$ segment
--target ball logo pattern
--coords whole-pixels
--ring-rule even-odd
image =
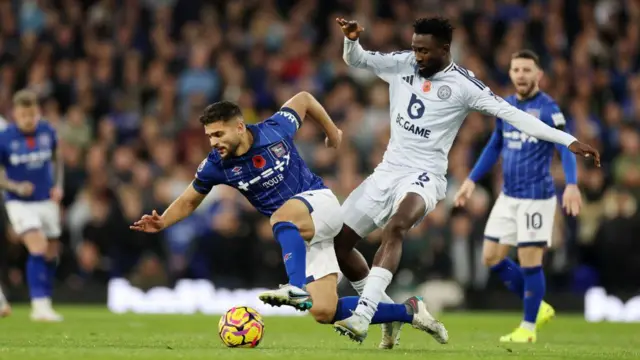
[[[258,346],[264,334],[264,323],[261,315],[255,310],[249,307],[242,306],[232,308],[225,313],[221,318],[218,325],[219,336],[224,344],[228,347],[234,347],[253,348]]]

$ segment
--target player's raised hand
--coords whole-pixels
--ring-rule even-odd
[[[164,229],[165,225],[163,220],[161,216],[154,209],[151,215],[147,214],[143,215],[141,219],[137,221],[132,225],[130,227],[131,230],[139,231],[149,233],[156,233]]]
[[[575,141],[568,146],[569,150],[578,155],[583,156],[587,158],[593,157],[595,165],[600,168],[600,155],[598,151],[589,145],[582,143],[578,141]]]
[[[582,199],[580,191],[577,185],[571,184],[572,185],[567,185],[563,194],[563,202],[562,206],[566,213],[572,216],[576,216],[579,214],[582,204]]]
[[[338,129],[335,135],[331,136],[332,137],[328,136],[325,138],[325,146],[329,148],[339,149],[340,145],[342,141],[342,137],[343,133],[342,130]]]
[[[336,18],[336,21],[340,26],[345,36],[354,41],[358,39],[361,32],[365,29],[357,23],[359,22],[352,20],[348,21],[343,18]]]
[[[16,183],[14,187],[13,192],[22,197],[26,197],[31,196],[34,190],[34,186],[31,182],[25,181],[21,182]]]
[[[465,180],[459,189],[456,193],[454,197],[454,206],[459,207],[465,206],[466,202],[471,196],[475,188],[475,182],[469,179],[465,179]]]

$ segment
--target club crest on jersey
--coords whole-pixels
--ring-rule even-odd
[[[269,147],[269,149],[273,154],[274,155],[279,158],[285,155],[286,153],[286,149],[283,144],[282,142],[278,143]]]
[[[266,166],[266,162],[265,158],[260,155],[255,155],[254,157],[253,155],[252,162],[254,167],[260,169],[264,168]]]
[[[451,88],[447,85],[440,86],[437,92],[437,95],[440,99],[445,100],[449,98],[450,98],[452,92]]]
[[[431,89],[431,85],[432,85],[431,81],[427,80],[423,83],[422,88],[422,90],[423,92],[428,93]]]
[[[237,175],[241,173],[242,169],[242,167],[240,166],[236,166],[231,170],[233,174]]]
[[[51,141],[49,135],[45,134],[40,134],[38,137],[38,144],[42,147],[48,147],[51,145]]]
[[[527,113],[537,118],[540,118],[540,111],[541,110],[537,109],[530,108],[526,110]]]

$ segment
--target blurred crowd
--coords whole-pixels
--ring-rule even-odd
[[[301,89],[315,94],[344,132],[344,147],[338,152],[324,148],[320,131],[308,122],[297,133],[297,146],[310,166],[342,200],[379,164],[389,138],[388,86],[370,72],[348,68],[341,58],[343,37],[334,20],[338,15],[358,20],[366,28],[361,41],[366,50],[389,51],[409,48],[414,18],[440,14],[452,20],[457,28],[452,49],[454,61],[467,68],[503,97],[512,92],[508,76],[510,54],[525,47],[536,51],[542,58],[545,73],[542,88],[557,100],[568,119],[570,131],[603,152],[603,167],[599,169],[579,160],[579,178],[585,205],[578,219],[568,218],[559,209],[554,245],[547,259],[549,289],[581,291],[598,281],[612,287],[640,289],[640,265],[640,217],[637,207],[640,196],[640,5],[634,0],[440,0],[233,0],[13,0],[0,3],[0,124],[11,121],[11,96],[17,89],[28,88],[39,94],[45,118],[57,127],[65,164],[64,233],[58,244],[62,252],[57,281],[78,289],[88,283],[104,283],[111,277],[126,277],[141,287],[170,284],[179,278],[206,278],[223,287],[273,286],[285,280],[279,246],[273,239],[268,220],[255,212],[236,190],[216,187],[194,216],[156,236],[129,232],[128,224],[154,209],[162,211],[191,183],[195,170],[210,149],[197,118],[208,103],[222,99],[239,102],[247,122],[254,123],[270,116],[285,101]],[[481,262],[482,233],[487,215],[500,189],[499,167],[482,182],[466,209],[454,209],[449,197],[407,239],[396,287],[409,287],[433,279],[454,280],[463,286],[481,289],[494,286]],[[451,197],[467,175],[493,129],[494,120],[474,112],[467,119],[450,154],[448,192]],[[3,281],[13,287],[22,285],[25,252],[5,221],[2,226],[1,260]],[[370,260],[378,245],[378,233],[359,246]],[[553,171],[561,196],[564,178],[558,162]]]

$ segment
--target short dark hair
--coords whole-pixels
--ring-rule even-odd
[[[526,49],[513,53],[511,59],[528,59],[533,61],[538,68],[541,68],[540,58],[539,57],[534,51]]]
[[[38,98],[36,93],[27,89],[16,92],[13,98],[13,102],[14,106],[28,107],[32,107],[38,105]]]
[[[203,113],[200,117],[199,120],[202,125],[207,125],[219,121],[223,121],[225,122],[233,119],[237,117],[241,117],[242,113],[240,107],[236,104],[232,102],[223,100],[209,105],[205,108]]]
[[[444,44],[450,44],[452,41],[454,28],[447,18],[439,17],[434,17],[432,18],[420,18],[416,20],[413,25],[415,34],[427,35],[431,35]]]

